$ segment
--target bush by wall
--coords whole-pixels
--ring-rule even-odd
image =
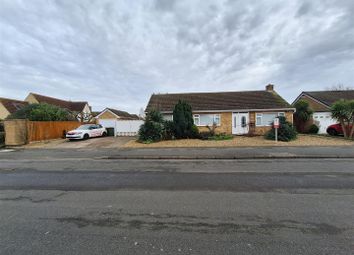
[[[194,123],[192,113],[192,107],[186,102],[179,100],[179,101],[175,106],[175,107],[173,111],[173,115],[174,131],[176,139],[193,138],[193,132],[195,131],[192,131]]]
[[[278,140],[281,141],[287,142],[293,140],[295,140],[297,137],[297,133],[294,127],[290,122],[286,121],[286,119],[284,116],[280,116],[279,119],[280,127],[279,125],[278,132]],[[272,129],[265,134],[265,138],[269,140],[275,140],[275,131],[274,126]]]
[[[27,119],[33,121],[66,121],[75,120],[75,119],[69,111],[53,105],[42,103],[40,104],[30,104],[22,108],[8,116],[7,119]]]
[[[139,138],[138,138],[140,142],[147,142],[145,143],[156,142],[162,140],[164,135],[164,122],[163,117],[161,113],[155,110],[151,110],[153,111],[148,112],[144,123],[140,128],[138,134]]]
[[[317,134],[319,130],[319,127],[317,125],[313,124],[309,127],[308,133],[309,132],[311,134]]]
[[[163,140],[171,140],[175,138],[174,127],[174,123],[173,121],[165,120],[163,123]]]
[[[5,132],[0,132],[0,147],[5,144]]]

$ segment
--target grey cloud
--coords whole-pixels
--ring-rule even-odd
[[[0,6],[0,96],[22,98],[30,91],[76,100],[88,100],[96,110],[108,106],[136,112],[147,103],[151,93],[166,92],[261,89],[269,82],[275,83],[278,91],[291,101],[301,90],[323,89],[337,83],[342,83],[348,86],[353,85],[354,23],[354,2],[349,0],[331,1],[294,1],[283,3],[276,1],[221,1],[193,0],[171,1],[165,0],[115,1],[109,0],[79,1],[25,1],[19,2],[4,0]]]

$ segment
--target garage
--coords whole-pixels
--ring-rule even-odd
[[[143,123],[143,120],[136,115],[123,111],[118,110],[110,108],[106,108],[106,109],[96,116],[97,123],[100,124],[107,129],[108,133],[112,133],[112,135],[117,136],[136,136],[140,127]]]
[[[315,123],[319,128],[319,134],[325,134],[328,126],[332,125],[337,123],[337,121],[333,119],[330,112],[316,112],[313,114],[313,118]]]

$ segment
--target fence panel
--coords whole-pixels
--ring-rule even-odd
[[[35,141],[47,140],[52,139],[62,138],[66,132],[76,128],[83,124],[83,123],[75,121],[28,121],[27,124],[28,142]]]

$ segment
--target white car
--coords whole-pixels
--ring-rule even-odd
[[[86,125],[82,125],[76,129],[68,132],[67,131],[66,138],[70,140],[79,139],[87,139],[93,137],[107,136],[107,131],[102,125],[96,124],[84,124]]]

